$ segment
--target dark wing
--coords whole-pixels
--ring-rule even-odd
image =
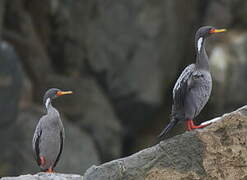
[[[177,106],[184,106],[184,105],[186,94],[190,88],[191,84],[191,79],[192,75],[195,70],[195,66],[196,65],[192,64],[187,67],[186,67],[178,79],[173,89],[173,95],[174,105]]]
[[[164,138],[169,131],[174,127],[183,116],[179,110],[184,106],[185,99],[186,95],[188,92],[191,85],[191,78],[195,69],[195,65],[193,64],[192,64],[187,67],[184,70],[178,79],[173,89],[173,99],[174,103],[172,109],[172,118],[170,122],[163,130],[158,137],[159,137],[160,140]]]
[[[40,123],[38,123],[38,124],[35,131],[33,138],[33,143],[32,141],[33,149],[34,153],[35,151],[35,158],[39,166],[41,164],[39,155],[40,153],[40,151],[39,146],[40,142],[41,138],[40,140],[42,133],[42,131]]]
[[[60,132],[60,147],[58,155],[53,166],[53,168],[56,166],[59,160],[63,149],[64,139],[64,130],[63,128]]]

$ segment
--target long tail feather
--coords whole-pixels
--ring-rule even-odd
[[[177,124],[179,120],[177,119],[172,119],[170,122],[159,135],[158,137],[160,140],[164,138],[171,129]]]

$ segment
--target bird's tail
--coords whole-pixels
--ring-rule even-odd
[[[158,137],[160,140],[164,139],[164,138],[171,129],[178,123],[179,119],[175,118],[173,118],[170,122],[159,135]]]

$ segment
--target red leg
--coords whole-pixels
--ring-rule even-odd
[[[191,125],[191,120],[187,120],[189,121],[186,121],[186,126],[188,131],[191,131],[192,130],[191,127],[190,123]]]
[[[187,128],[187,130],[190,131],[194,129],[203,128],[211,124],[212,123],[210,123],[203,125],[198,125],[200,126],[194,125],[194,124],[193,120],[189,120],[186,122]]]

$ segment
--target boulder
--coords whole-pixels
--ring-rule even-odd
[[[99,166],[93,166],[87,170],[84,176],[84,180],[119,180],[123,179],[128,180],[155,180],[172,179],[176,180],[183,179],[190,179],[194,180],[205,179],[246,179],[247,175],[247,170],[246,166],[247,158],[247,151],[246,146],[247,140],[246,136],[247,120],[247,106],[245,106],[233,112],[216,119],[214,123],[206,128],[185,133],[163,141],[154,146],[141,151],[128,157],[112,161]]]

